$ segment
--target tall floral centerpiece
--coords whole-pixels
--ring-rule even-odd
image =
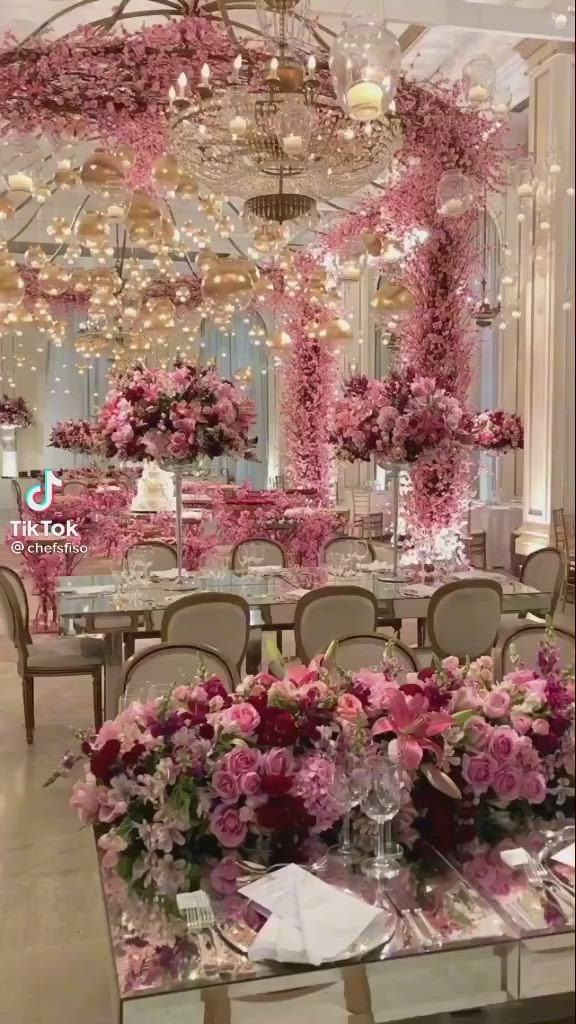
[[[391,471],[393,483],[394,521],[394,576],[398,575],[398,561],[399,474],[407,469],[423,455],[465,438],[465,415],[458,399],[450,395],[431,378],[419,376],[411,369],[391,373],[385,380],[375,380],[362,376],[353,377],[345,384],[343,397],[336,402],[334,414],[334,427],[331,438],[337,457],[350,462],[367,461],[373,456],[378,464]]]
[[[84,419],[70,419],[62,421],[57,421],[52,428],[49,441],[49,446],[58,449],[69,451],[75,454],[88,454],[92,452],[97,442],[97,435],[93,424]]]
[[[3,394],[0,398],[0,434],[2,449],[2,475],[6,477],[18,477],[16,442],[16,436],[15,431],[32,425],[34,421],[33,415],[25,399],[21,396],[13,397]]]
[[[178,554],[178,582],[182,584],[182,476],[195,470],[202,460],[226,456],[249,459],[253,457],[255,441],[248,435],[255,421],[254,404],[230,382],[219,377],[211,366],[201,367],[178,361],[171,370],[153,369],[138,365],[119,375],[97,417],[97,428],[108,455],[133,460],[155,459],[176,475],[176,531]]]
[[[497,464],[500,457],[511,451],[518,451],[524,448],[524,432],[522,422],[519,416],[514,413],[508,413],[502,409],[483,411],[474,418],[472,432],[474,443],[482,450],[492,458],[494,484],[493,501],[499,500],[497,473]]]

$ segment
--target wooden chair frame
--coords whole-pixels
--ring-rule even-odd
[[[315,655],[307,652],[302,641],[301,628],[301,622],[303,614],[308,606],[316,601],[326,597],[347,595],[352,596],[359,596],[372,603],[374,610],[373,632],[376,632],[378,621],[378,603],[373,593],[364,588],[352,585],[344,586],[329,585],[314,590],[300,598],[296,607],[294,622],[294,628],[296,651],[296,655],[304,664],[308,664]]]
[[[494,580],[486,579],[469,579],[449,582],[438,589],[431,597],[428,608],[427,621],[427,631],[433,651],[440,658],[449,657],[452,652],[443,649],[439,644],[434,626],[434,618],[437,607],[448,594],[463,590],[478,589],[491,590],[497,593],[500,599],[500,608],[502,612],[503,591],[501,585]],[[498,630],[497,625],[491,646],[481,653],[490,654],[496,641]]]

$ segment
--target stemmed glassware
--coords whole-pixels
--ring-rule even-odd
[[[398,859],[400,850],[392,841],[392,821],[400,809],[401,790],[402,786],[400,773],[397,765],[384,753],[379,753],[368,761],[363,777],[360,799],[361,808],[367,816],[376,822],[378,827],[376,856],[363,863],[362,870],[369,877],[377,879],[394,879],[399,873]]]
[[[347,749],[340,755],[338,767],[339,776],[339,785],[345,802],[346,812],[343,817],[340,843],[330,851],[331,855],[341,861],[346,867],[351,866],[358,861],[358,853],[353,845],[351,830],[351,812],[360,803],[362,794],[366,786],[366,770],[364,757]]]

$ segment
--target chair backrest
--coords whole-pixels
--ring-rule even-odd
[[[575,517],[574,513],[565,513],[564,518],[565,532],[568,550],[572,556],[574,555],[575,535]]]
[[[148,542],[138,542],[129,546],[126,550],[122,561],[123,565],[127,564],[131,554],[142,554],[151,564],[151,571],[161,571],[177,567],[177,555],[176,548],[166,542],[158,541],[150,541]]]
[[[371,490],[364,488],[352,488],[351,492],[353,511],[354,516],[366,515],[370,513],[371,509]]]
[[[18,512],[22,519],[23,500],[23,496],[21,487],[17,479],[11,479],[11,488],[14,495]]]
[[[513,671],[514,665],[512,658],[514,653],[518,656],[522,665],[528,668],[536,667],[537,663],[539,643],[546,637],[546,625],[531,624],[520,627],[507,635],[501,649],[501,662],[503,674]],[[562,668],[567,668],[574,662],[575,650],[575,637],[574,633],[559,627],[554,628],[554,646],[558,648],[560,661]]]
[[[18,670],[21,676],[25,675],[28,653],[27,648],[30,641],[30,637],[25,625],[21,612],[19,595],[7,573],[0,571],[0,615],[4,621],[8,636],[14,645],[18,653]]]
[[[30,628],[30,619],[28,598],[23,581],[19,574],[14,570],[6,566],[0,565],[0,581],[4,578],[11,587],[19,608],[23,631],[24,636],[27,643],[31,643]]]
[[[333,639],[350,633],[363,634],[376,632],[378,608],[376,599],[371,591],[357,586],[327,586],[316,589],[300,599],[296,608],[294,626],[297,656],[305,663],[309,662],[314,656],[326,650]]]
[[[552,517],[555,541],[555,545],[562,550],[566,550],[567,542],[565,516],[563,508],[560,508],[552,510]]]
[[[455,656],[463,660],[468,656],[472,659],[491,652],[498,632],[502,610],[503,590],[495,580],[472,579],[451,582],[439,588],[430,599],[427,620],[428,632],[433,650],[440,657]]]
[[[380,666],[388,646],[392,641],[393,645],[392,656],[399,662],[401,669],[401,677],[405,677],[408,672],[418,672],[419,667],[413,652],[400,641],[393,637],[376,633],[362,635],[352,634],[338,638],[338,645],[335,656],[335,662],[338,667],[345,671],[355,672],[363,668],[371,668]]]
[[[236,544],[232,551],[231,558],[231,565],[233,570],[242,569],[243,559],[263,556],[263,565],[284,568],[286,564],[286,556],[281,544],[268,538],[250,537]]]
[[[125,667],[124,674],[124,692],[121,700],[124,707],[133,700],[147,700],[167,692],[175,685],[192,684],[204,670],[209,676],[216,675],[231,692],[239,681],[237,670],[217,651],[204,645],[166,643],[152,646],[130,658]]]
[[[551,593],[550,613],[554,612],[559,599],[563,584],[565,567],[565,555],[558,547],[546,547],[533,552],[527,556],[523,564],[520,576],[521,582],[543,593]]]
[[[66,496],[72,496],[87,493],[89,489],[85,483],[79,480],[69,480],[64,483],[63,492]]]
[[[250,622],[250,611],[248,603],[238,595],[223,593],[202,593],[185,596],[168,606],[164,613],[162,621],[162,641],[169,643],[190,643],[213,648],[239,670],[244,657],[248,641]]]
[[[323,546],[320,556],[320,562],[329,566],[333,565],[346,556],[355,556],[358,562],[369,563],[375,561],[375,551],[373,546],[368,540],[346,536],[339,536],[331,539]]]

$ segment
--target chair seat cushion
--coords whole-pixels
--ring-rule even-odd
[[[97,668],[104,662],[104,641],[100,639],[91,637],[57,637],[53,639],[40,640],[28,646],[28,656],[27,663],[29,672],[55,672],[60,668],[63,674],[68,670],[77,671],[83,669]]]

